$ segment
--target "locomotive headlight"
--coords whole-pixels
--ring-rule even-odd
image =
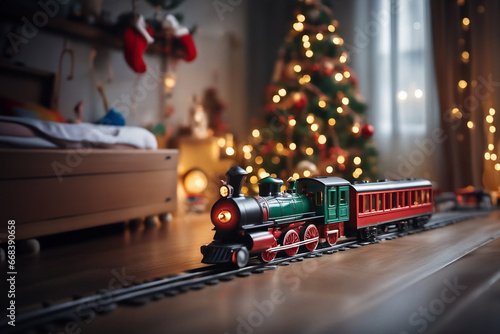
[[[225,185],[224,185],[220,187],[220,191],[219,191],[221,196],[225,198],[226,197],[227,197],[230,195],[230,191],[229,186]]]
[[[226,210],[222,210],[218,215],[218,221],[224,224],[229,223],[227,222],[231,221],[232,216],[230,211]]]

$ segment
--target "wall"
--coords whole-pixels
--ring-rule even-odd
[[[241,132],[245,129],[246,105],[245,34],[246,30],[245,1],[220,17],[211,1],[187,0],[174,11],[184,14],[183,24],[189,27],[197,24],[198,30],[194,37],[198,50],[198,58],[192,63],[181,62],[177,67],[177,84],[173,92],[172,104],[176,111],[168,122],[176,127],[188,123],[188,112],[194,94],[202,95],[204,89],[210,86],[218,87],[221,98],[227,103],[226,119],[234,132]],[[163,68],[164,59],[162,55],[145,54],[144,58],[149,70],[154,72],[141,75],[135,74],[125,62],[122,51],[114,48],[98,47],[94,67],[90,67],[89,62],[92,46],[88,43],[75,40],[68,40],[68,45],[75,53],[75,76],[72,81],[62,80],[60,91],[59,109],[65,118],[74,118],[73,109],[77,101],[83,101],[85,105],[84,121],[94,122],[105,114],[104,106],[95,86],[96,82],[103,82],[111,104],[124,111],[128,111],[127,125],[148,126],[157,122],[160,118],[163,102],[163,89],[162,85],[152,88],[154,81],[144,76],[156,76]],[[23,47],[20,52],[8,61],[20,62],[30,67],[54,72],[58,71],[59,58],[63,48],[63,35],[49,33],[42,30]],[[119,14],[130,11],[130,1],[104,0],[102,8],[111,13],[111,17],[114,21]],[[153,8],[144,1],[138,1],[138,11],[147,18],[154,14]],[[63,79],[69,72],[69,58],[64,58],[63,67]],[[1,23],[0,35],[5,36],[10,26]],[[108,82],[109,65],[114,73],[113,82]],[[137,105],[134,109],[131,99],[134,95],[138,98]],[[134,94],[137,86],[141,87],[143,94]],[[0,48],[6,43],[6,39],[2,38]],[[144,85],[144,79],[152,84]],[[150,89],[143,89],[146,85]]]

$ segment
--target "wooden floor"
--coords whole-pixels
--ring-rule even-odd
[[[120,306],[108,315],[98,316],[87,322],[77,324],[83,333],[333,333],[500,333],[500,212],[494,212],[488,216],[425,232],[360,248],[299,262],[273,270],[209,287],[153,302],[141,307]],[[17,301],[25,307],[45,301],[55,301],[77,294],[88,294],[121,280],[138,282],[200,266],[199,245],[210,241],[213,233],[208,216],[191,214],[178,216],[171,222],[158,228],[128,230],[74,244],[46,249],[36,258],[24,259],[19,264]],[[62,325],[52,333],[65,332]]]

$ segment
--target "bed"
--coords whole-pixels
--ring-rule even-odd
[[[90,124],[64,124],[42,120],[8,116],[0,116],[0,229],[5,232],[8,220],[16,220],[16,239],[20,240],[118,222],[159,216],[160,220],[165,220],[177,207],[177,173],[178,151],[171,149],[157,149],[155,136],[143,128],[102,126]],[[0,242],[5,241],[7,234],[0,234]],[[39,73],[35,73],[35,78],[40,79]]]

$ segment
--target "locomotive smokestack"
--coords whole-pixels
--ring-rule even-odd
[[[229,169],[226,174],[228,184],[233,188],[233,192],[232,197],[239,197],[244,195],[242,193],[241,195],[241,190],[243,183],[245,179],[248,174],[244,169],[238,166],[234,166]]]

